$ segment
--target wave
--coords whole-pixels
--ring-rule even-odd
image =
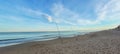
[[[57,32],[0,32],[0,47],[3,46],[8,46],[22,43],[36,41],[43,41],[55,39],[61,37],[65,38],[66,37],[73,37],[75,33],[76,35],[78,32],[61,32],[59,36]],[[79,33],[79,34],[80,34],[81,33]]]

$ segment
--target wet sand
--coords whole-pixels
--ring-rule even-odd
[[[1,47],[0,50],[0,54],[120,54],[120,30],[114,29],[110,29],[112,30],[106,30],[97,32],[93,32],[88,34],[83,35],[79,35],[75,37],[69,38],[61,38],[53,40],[45,41],[41,41],[26,43],[21,44],[12,46],[5,47]]]

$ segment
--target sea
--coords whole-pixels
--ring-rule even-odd
[[[14,45],[28,42],[39,41],[43,41],[55,39],[59,37],[65,38],[69,37],[73,37],[77,35],[83,35],[87,32],[72,31],[64,31],[58,32],[56,31],[52,32],[54,31],[50,32],[0,32],[0,47],[4,47]]]

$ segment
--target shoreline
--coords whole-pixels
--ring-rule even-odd
[[[14,45],[18,44],[16,45],[25,43],[29,42],[38,41],[47,41],[59,38],[57,34],[56,33],[56,32],[52,35],[48,33],[43,35],[37,36],[36,34],[35,38],[33,35],[33,39],[31,36],[31,38],[27,37],[29,38],[24,37],[26,38],[23,37],[10,39],[6,39],[0,40],[1,42],[0,43],[0,47],[6,47],[9,46]],[[83,35],[85,33],[81,32],[80,33],[76,32],[71,34],[70,32],[72,31],[64,33],[60,32],[62,33],[61,36],[62,38],[66,38],[73,37],[76,35]],[[12,33],[15,34],[17,33]],[[29,35],[28,33],[27,35]],[[50,33],[51,33],[51,32],[50,31]],[[8,34],[9,34],[9,33],[8,32]],[[22,34],[23,34],[23,33],[22,32]],[[34,33],[33,32],[33,34],[34,34]],[[68,33],[68,34],[67,35],[67,33]],[[69,35],[69,33],[70,33],[70,34]],[[19,35],[19,34],[18,33],[18,35]],[[12,36],[12,35],[11,34],[11,36]],[[9,37],[9,36],[8,35],[8,37]]]
[[[120,45],[119,41],[120,43],[120,31],[114,30],[103,30],[105,31],[93,32],[87,34],[81,35],[79,35],[74,37],[64,38],[58,38],[53,40],[43,41],[38,41],[26,43],[21,44],[17,45],[10,46],[6,47],[0,47],[0,53],[3,54],[94,54],[98,53],[103,54],[110,54],[110,53],[114,54],[118,54],[120,53],[119,51]]]
[[[15,43],[7,44],[6,45],[0,45],[0,48],[9,47],[9,46],[16,46],[16,45],[26,44],[26,43],[31,43],[31,42],[46,42],[46,41],[51,41],[51,40],[59,39],[59,37],[53,37],[53,38],[46,38],[42,40],[30,40],[30,41],[20,42],[20,43],[15,42]],[[74,35],[72,34],[72,35],[66,35],[66,37],[60,37],[64,39],[64,38],[72,38],[72,37],[75,37],[76,35]],[[19,39],[10,39],[10,40],[19,40]],[[20,38],[20,39],[25,39],[25,38]],[[79,35],[83,35],[83,34],[79,34]],[[9,39],[7,41],[9,41]],[[77,34],[78,35],[78,34]]]

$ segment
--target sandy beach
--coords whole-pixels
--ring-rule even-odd
[[[66,38],[61,38],[53,40],[45,41],[41,41],[35,42],[25,43],[17,45],[5,47],[1,47],[0,50],[0,54],[120,54],[120,29],[119,27],[115,29],[106,30],[97,32],[92,32],[88,34],[75,36],[76,37]]]

